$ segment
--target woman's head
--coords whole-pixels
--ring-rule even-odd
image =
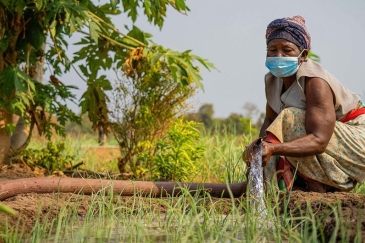
[[[311,48],[311,38],[309,33],[305,25],[305,21],[303,17],[299,16],[295,16],[291,18],[289,17],[287,18],[277,19],[271,22],[268,26],[266,32],[266,40],[267,46],[273,39],[283,39],[296,45],[300,49],[306,49],[309,51]]]
[[[300,16],[295,16],[292,18],[286,18],[274,20],[269,24],[266,32],[267,52],[266,65],[272,74],[277,77],[287,77],[294,76],[299,68],[301,63],[305,62],[310,48],[310,41],[311,39],[306,27],[304,19]]]

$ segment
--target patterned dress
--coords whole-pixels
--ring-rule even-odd
[[[336,121],[334,132],[324,153],[316,155],[303,157],[286,157],[292,166],[296,170],[305,177],[342,190],[348,190],[354,187],[357,182],[363,182],[365,179],[365,114],[356,117],[355,119],[345,122]],[[281,111],[275,121],[270,125],[266,131],[271,133],[277,137],[280,142],[289,142],[306,135],[305,122],[305,110],[293,107],[289,107]],[[264,176],[266,181],[271,183],[276,182],[277,166],[275,156],[272,156],[268,164],[264,169]]]

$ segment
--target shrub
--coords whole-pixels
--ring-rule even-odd
[[[68,153],[66,150],[65,143],[61,142],[56,143],[49,141],[45,148],[37,149],[27,149],[22,151],[19,156],[17,160],[21,160],[31,167],[35,167],[36,166],[41,167],[47,169],[48,173],[52,173],[55,170],[64,170],[68,167],[72,167],[72,162],[75,160],[76,156]]]
[[[120,147],[121,157],[118,162],[118,166],[121,173],[125,172],[128,167],[133,173],[135,178],[140,178],[153,169],[153,159],[155,155],[157,143],[161,138],[165,137],[169,128],[180,111],[184,110],[184,102],[194,93],[196,85],[188,80],[184,80],[186,84],[179,83],[175,81],[170,70],[167,62],[162,60],[151,62],[150,57],[135,54],[130,58],[135,65],[135,70],[126,72],[118,73],[118,78],[116,86],[113,90],[111,104],[111,130],[115,137]]]
[[[203,157],[205,148],[200,143],[200,132],[196,129],[197,123],[192,121],[186,121],[182,119],[176,119],[174,123],[171,127],[165,139],[159,139],[157,146],[157,152],[154,161],[155,165],[154,172],[155,179],[171,181],[186,181],[191,179],[198,173],[197,161]]]

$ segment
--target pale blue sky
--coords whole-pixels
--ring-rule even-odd
[[[141,29],[152,34],[154,42],[179,51],[191,49],[194,53],[213,62],[219,71],[208,72],[203,69],[202,74],[204,80],[205,92],[201,91],[192,99],[197,110],[203,103],[210,103],[214,105],[215,117],[226,117],[231,113],[244,113],[243,106],[246,102],[254,103],[264,112],[265,106],[264,82],[263,78],[267,70],[264,64],[266,52],[265,33],[267,25],[274,19],[297,15],[301,15],[305,18],[307,27],[312,37],[312,51],[321,57],[321,64],[351,90],[358,94],[364,99],[365,87],[364,49],[365,33],[365,0],[359,0],[344,1],[340,0],[323,1],[313,0],[300,1],[286,0],[224,1],[220,0],[187,0],[187,4],[191,10],[187,16],[181,15],[170,8],[162,30],[147,23],[143,16],[135,23]],[[83,91],[85,87],[75,74],[71,73],[67,75],[61,80],[69,84],[76,84]],[[116,20],[118,28],[123,31],[123,24],[132,24],[124,17],[118,17]],[[114,74],[109,76],[112,80]],[[71,46],[69,50],[75,50]]]

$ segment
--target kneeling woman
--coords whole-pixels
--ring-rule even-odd
[[[298,181],[303,180],[306,190],[319,192],[334,191],[349,191],[359,182],[363,182],[365,178],[365,109],[359,96],[347,89],[332,75],[319,64],[307,57],[310,47],[310,36],[305,25],[304,19],[300,16],[275,20],[268,25],[266,33],[267,52],[266,65],[270,71],[265,77],[265,89],[267,102],[265,119],[261,129],[260,136],[264,138],[263,145],[263,152],[264,176],[267,183],[277,183],[281,189],[290,189]]]

